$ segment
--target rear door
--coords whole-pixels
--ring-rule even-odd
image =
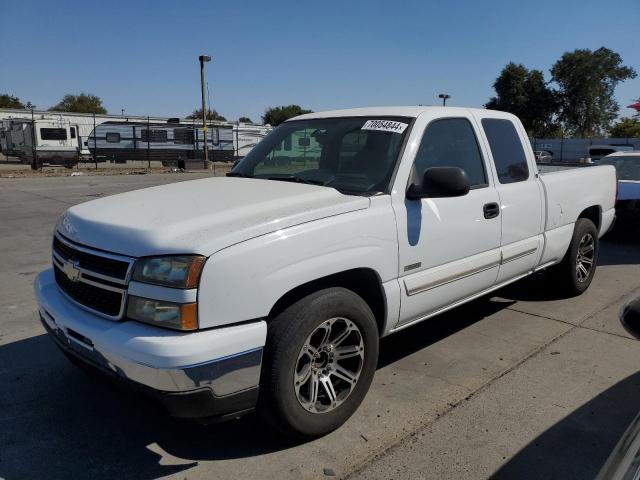
[[[543,193],[536,169],[531,148],[525,148],[529,141],[519,122],[509,115],[497,116],[496,112],[478,113],[485,141],[494,166],[494,182],[499,198],[501,214],[501,239],[500,243],[501,263],[497,283],[508,281],[531,271],[537,264],[543,248]]]

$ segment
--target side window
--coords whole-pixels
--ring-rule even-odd
[[[76,137],[76,132],[75,127],[70,127],[70,137],[71,139],[75,139]]]
[[[151,142],[160,143],[167,142],[168,135],[166,130],[155,130],[141,129],[141,142]]]
[[[42,140],[67,140],[67,132],[65,128],[40,128],[40,135]]]
[[[425,169],[442,166],[459,167],[465,171],[469,179],[471,187],[479,188],[488,185],[484,164],[473,129],[469,121],[463,118],[452,118],[433,121],[428,125],[421,142],[415,161],[416,174],[420,179]]]
[[[192,128],[174,128],[173,130],[174,140],[174,144],[194,144],[194,132]]]
[[[512,122],[508,120],[500,119],[489,119],[485,118],[481,122],[489,143],[498,176],[499,182],[503,184],[518,182],[529,179],[529,171],[524,150],[519,136]]]
[[[106,138],[106,142],[111,143],[119,143],[120,141],[120,134],[116,132],[107,132],[105,136]]]

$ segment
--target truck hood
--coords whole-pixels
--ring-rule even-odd
[[[88,202],[71,207],[60,218],[56,227],[59,232],[73,241],[98,249],[135,257],[164,254],[187,253],[210,255],[233,244],[295,225],[349,212],[369,208],[369,199],[365,197],[344,195],[332,188],[287,182],[240,178],[211,178],[176,183],[133,191]]]

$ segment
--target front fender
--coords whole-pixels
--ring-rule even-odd
[[[206,328],[266,317],[278,300],[289,291],[305,283],[333,274],[357,268],[369,268],[375,271],[383,283],[397,277],[398,267],[396,224],[389,196],[373,198],[369,209],[334,216],[284,229],[239,243],[219,251],[210,257],[202,272],[198,297],[200,326]]]

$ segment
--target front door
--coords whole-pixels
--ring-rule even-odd
[[[420,181],[425,169],[438,166],[453,166],[462,168],[469,178],[471,189],[467,195],[448,198],[407,199],[401,184],[396,185],[393,202],[398,225],[399,249],[399,278],[401,293],[400,325],[419,320],[444,308],[490,287],[495,283],[500,263],[500,248],[501,222],[498,196],[484,146],[478,140],[478,133],[472,117],[463,113],[453,118],[429,118],[434,114],[424,113],[416,121],[413,132],[424,130],[422,137],[413,141],[417,148],[411,172],[404,172],[404,178],[410,177],[413,182]],[[402,178],[399,170],[398,181]]]

